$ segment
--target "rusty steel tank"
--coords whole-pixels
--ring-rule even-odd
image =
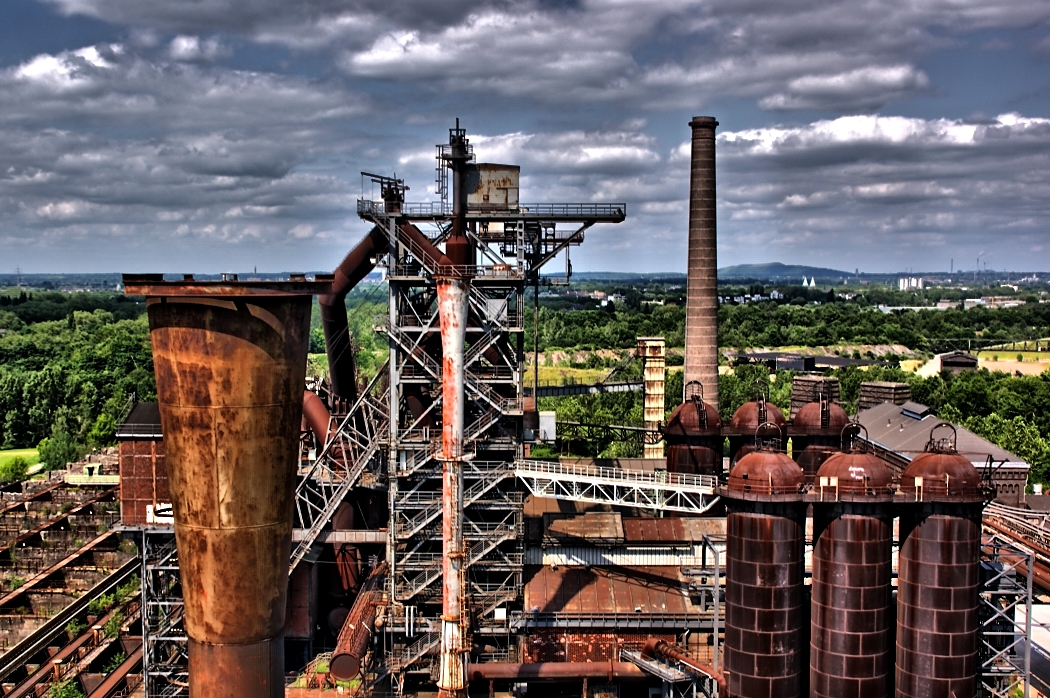
[[[763,393],[759,393],[754,400],[744,404],[734,412],[727,428],[723,429],[729,440],[730,468],[734,466],[743,456],[755,450],[755,433],[760,426],[767,423],[775,425],[782,432],[786,423],[786,419],[780,409],[768,401]]]
[[[664,429],[664,437],[667,444],[666,466],[668,472],[710,475],[722,475],[723,441],[721,430],[722,423],[716,407],[704,401],[702,385],[694,382],[686,386],[686,400],[673,411]]]
[[[283,697],[283,628],[285,620],[294,491],[312,295],[330,291],[331,283],[308,282],[302,275],[286,282],[238,281],[232,276],[218,282],[198,282],[188,275],[181,281],[166,282],[161,275],[124,275],[125,293],[146,296],[161,421],[164,431],[185,610],[184,623],[189,639],[189,688],[192,698]]]
[[[798,462],[806,476],[807,483],[812,483],[817,472],[823,462],[834,453],[840,450],[840,436],[843,430],[849,423],[849,417],[842,407],[822,395],[819,400],[805,404],[796,414],[789,431],[792,441],[792,457]]]
[[[954,426],[942,423],[933,428],[925,451],[914,458],[902,475],[900,484],[899,565],[896,653],[896,695],[903,698],[935,696],[974,697],[978,664],[978,596],[981,519],[986,491],[975,465],[955,450]],[[939,428],[951,432],[952,436],[934,438]]]
[[[822,465],[817,473],[814,490],[819,499],[813,503],[813,536],[810,655],[810,694],[812,698],[887,698],[893,691],[894,656],[892,638],[894,614],[891,583],[892,565],[893,481],[888,467],[874,455],[856,450],[832,454]]]
[[[806,511],[802,490],[804,480],[801,468],[785,454],[760,445],[759,449],[742,457],[730,472],[727,485],[721,491],[727,507],[726,612],[724,663],[729,692],[735,698],[793,698],[802,695],[805,688],[806,614],[803,584]]]

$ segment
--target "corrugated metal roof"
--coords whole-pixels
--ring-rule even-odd
[[[909,461],[924,450],[929,439],[931,429],[941,421],[923,405],[911,402],[899,406],[888,402],[857,413],[857,421],[865,427],[870,441],[898,454]],[[995,462],[1003,461],[1021,467],[1028,467],[1023,460],[968,430],[957,426],[956,450],[977,465],[982,465],[990,454]],[[909,414],[926,414],[920,420]]]
[[[538,568],[524,586],[525,612],[573,614],[618,613],[662,613],[683,614],[698,612],[683,590],[683,582],[677,567],[654,566],[642,568],[598,568],[560,567],[556,569],[547,566]]]
[[[565,516],[558,514],[544,514],[546,528],[543,538],[555,541],[586,541],[610,543],[622,543],[624,539],[624,529],[620,513],[589,512],[582,515],[575,515]]]
[[[700,541],[706,535],[725,535],[725,518],[711,518],[693,517],[683,518],[671,517],[669,518],[623,518],[623,524],[625,540],[629,543],[667,543]]]

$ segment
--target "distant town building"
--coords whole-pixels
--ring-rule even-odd
[[[918,290],[923,289],[925,282],[923,278],[913,277],[907,277],[898,279],[899,291]]]
[[[969,371],[976,370],[978,366],[978,357],[963,351],[957,350],[949,353],[943,354],[939,357],[941,370],[947,370],[956,375],[964,371]]]

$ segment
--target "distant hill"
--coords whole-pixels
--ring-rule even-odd
[[[834,269],[799,265],[788,265],[777,262],[772,263],[735,265],[718,269],[718,276],[720,280],[736,279],[781,280],[801,282],[802,277],[822,279],[839,279],[853,275],[852,273]]]

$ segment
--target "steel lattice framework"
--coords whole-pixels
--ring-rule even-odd
[[[978,650],[980,662],[980,687],[982,695],[998,698],[1012,698],[1022,691],[1024,697],[1028,698],[1031,670],[1031,650],[1032,578],[1028,571],[1034,568],[1035,557],[1033,552],[998,532],[985,527],[981,550],[981,580],[978,611],[980,622]]]
[[[591,466],[566,465],[554,462],[521,460],[515,464],[515,474],[533,495],[577,501],[629,506],[638,508],[699,514],[708,511],[719,499],[716,493],[717,477],[676,474],[664,471],[646,472]]]

